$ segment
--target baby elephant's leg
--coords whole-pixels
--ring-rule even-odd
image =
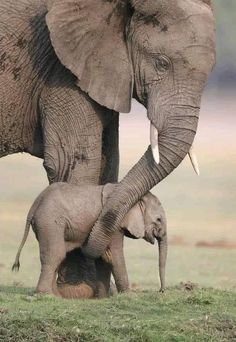
[[[66,256],[66,248],[65,244],[63,231],[55,230],[53,226],[52,227],[40,228],[37,233],[39,244],[40,254],[41,268],[41,272],[38,283],[37,288],[37,292],[42,293],[46,293],[50,294],[59,295],[59,292],[54,289],[56,289],[55,282],[56,276],[59,266]]]
[[[123,232],[119,231],[118,231],[113,234],[110,246],[110,249],[112,257],[112,272],[116,285],[118,292],[125,292],[129,290],[129,284],[128,277],[125,260],[124,256],[123,245],[124,236]]]
[[[109,296],[110,284],[111,277],[112,265],[111,264],[106,262],[101,258],[100,258],[96,260],[96,269],[97,281],[97,297],[100,298],[104,298]]]

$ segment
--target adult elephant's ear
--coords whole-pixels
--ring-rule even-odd
[[[129,9],[126,0],[47,0],[48,12],[46,20],[50,33],[52,44],[59,59],[78,79],[78,84],[81,89],[89,94],[89,96],[102,105],[119,112],[130,112],[133,84],[132,68],[129,58],[125,38],[125,31],[127,22],[129,18]]]

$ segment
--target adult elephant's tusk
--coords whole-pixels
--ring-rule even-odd
[[[196,153],[195,155],[193,147],[191,147],[188,154],[190,158],[190,160],[194,169],[194,170],[198,176],[199,174],[200,176],[200,172],[199,168]]]
[[[151,121],[150,126],[150,138],[151,146],[153,157],[155,161],[156,164],[159,164],[160,160],[159,152],[158,141],[158,131],[155,126],[154,126]]]

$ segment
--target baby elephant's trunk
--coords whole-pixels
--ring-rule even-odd
[[[167,257],[168,243],[167,239],[167,235],[164,236],[164,237],[156,239],[158,240],[159,254],[159,271],[160,281],[161,285],[160,292],[164,292],[165,290],[165,273]]]

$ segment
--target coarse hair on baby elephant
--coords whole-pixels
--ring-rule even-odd
[[[117,184],[106,184],[105,186],[89,185],[78,186],[66,183],[54,183],[46,188],[35,200],[28,214],[24,235],[13,266],[12,270],[19,270],[20,265],[19,261],[21,252],[28,236],[31,225],[39,243],[41,267],[41,273],[38,281],[37,292],[51,294],[64,297],[73,297],[73,295],[68,294],[74,287],[67,291],[67,295],[61,291],[56,279],[59,267],[65,259],[67,253],[73,253],[73,250],[83,247],[85,245],[93,226],[102,210],[105,203],[109,201],[109,197],[114,191]],[[118,292],[123,292],[129,290],[129,285],[123,250],[123,243],[124,235],[134,238],[143,238],[152,244],[157,240],[159,248],[159,269],[161,285],[161,291],[165,290],[165,270],[167,255],[167,243],[166,218],[164,210],[158,198],[149,192],[131,208],[122,221],[118,231],[114,231],[111,237],[111,242],[108,249],[102,258],[111,266],[112,272]],[[88,261],[87,270],[90,274],[90,279],[96,278],[95,260],[91,259],[87,256]],[[81,294],[81,297],[92,297],[96,293],[96,289],[92,289],[93,293],[89,295]]]

